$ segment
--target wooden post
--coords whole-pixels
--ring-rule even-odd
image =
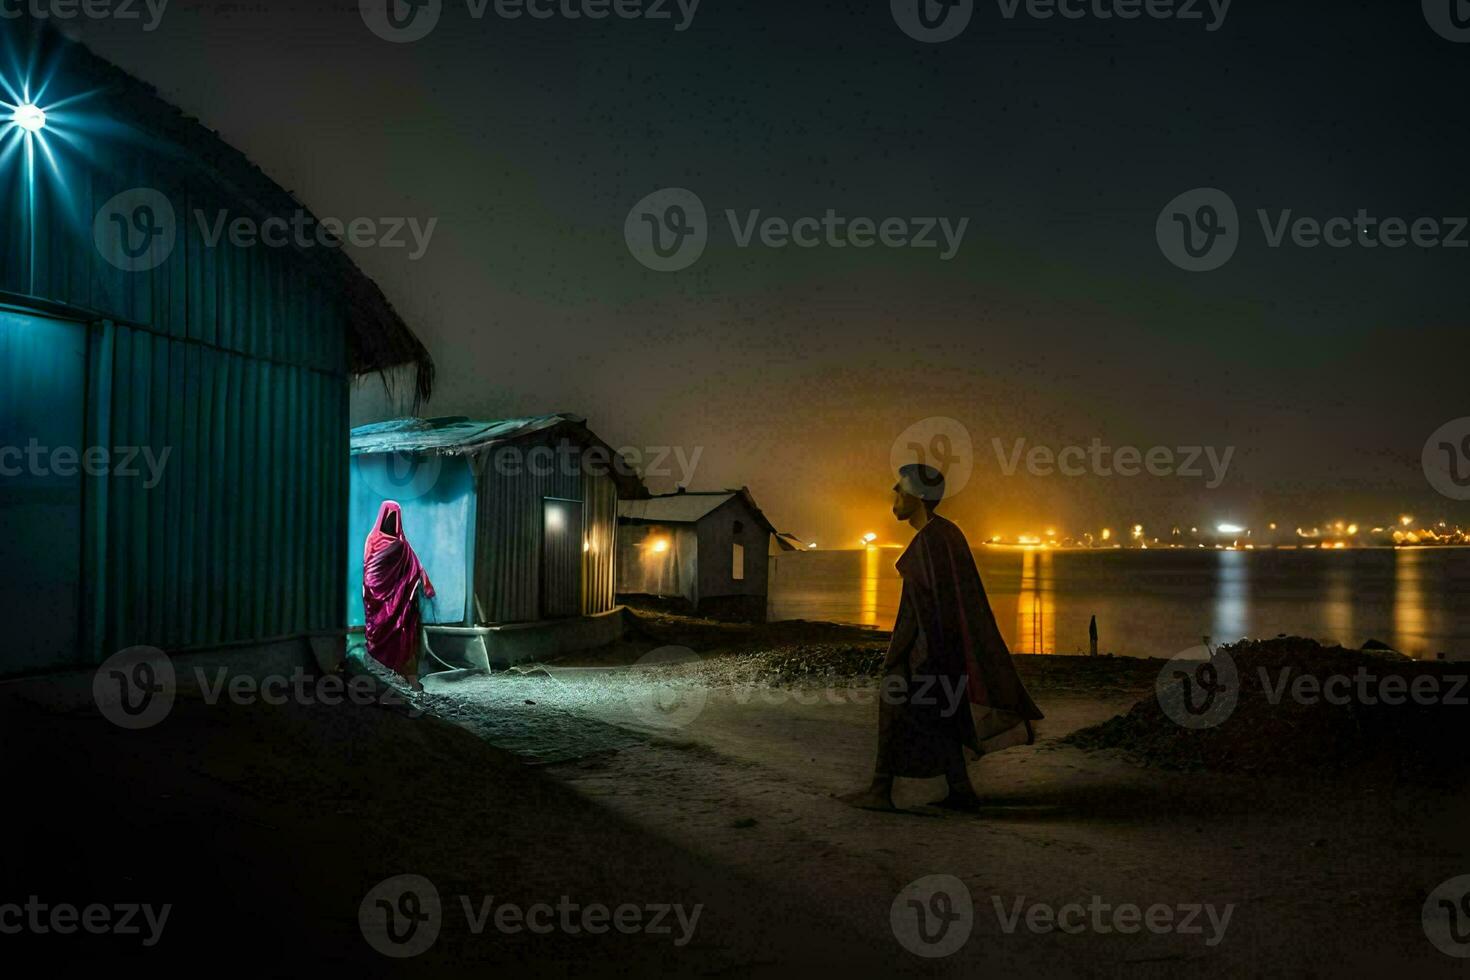
[[[1098,655],[1098,633],[1096,615],[1094,614],[1091,618],[1089,628],[1090,650],[1090,656],[1094,657]]]

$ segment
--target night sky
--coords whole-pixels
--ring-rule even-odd
[[[217,130],[321,216],[439,219],[425,256],[374,248],[353,251],[435,355],[440,380],[426,414],[513,415],[574,411],[614,446],[701,448],[695,488],[749,485],[778,526],[835,547],[870,529],[898,539],[887,513],[891,443],[909,425],[932,415],[959,420],[974,443],[973,479],[947,510],[976,535],[1054,527],[1385,520],[1406,509],[1425,519],[1470,519],[1470,506],[1437,495],[1421,472],[1420,451],[1435,428],[1470,411],[1465,391],[1467,248],[1269,248],[1255,209],[1317,218],[1469,216],[1465,93],[1470,47],[1435,34],[1418,3],[1235,0],[1216,31],[1206,3],[1199,21],[1006,18],[996,0],[978,3],[967,31],[944,44],[921,44],[900,31],[887,2],[704,0],[686,31],[671,20],[475,19],[454,0],[426,40],[396,46],[373,35],[353,1],[331,6],[172,3],[155,32],[131,22],[87,22],[75,34]],[[968,218],[963,246],[950,262],[935,249],[737,248],[724,209],[781,216]],[[1236,447],[1224,484],[1208,490],[1205,478],[1005,476],[993,446],[1091,444]],[[1155,239],[1155,220],[1169,200],[1197,186],[1224,189],[1240,210],[1240,247],[1220,270],[1192,274],[1169,264]],[[690,269],[659,274],[636,262],[623,237],[633,203],[666,186],[694,190],[711,214],[710,246]],[[355,422],[396,415],[375,380],[358,389]]]

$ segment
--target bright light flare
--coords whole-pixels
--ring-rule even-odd
[[[1217,525],[1217,531],[1222,534],[1238,534],[1244,531],[1244,527],[1238,525],[1227,523],[1222,523]]]
[[[45,128],[47,119],[46,113],[41,107],[26,102],[15,108],[11,117],[11,121],[20,128],[29,133],[37,133]]]

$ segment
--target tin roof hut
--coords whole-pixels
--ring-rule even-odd
[[[622,636],[622,618],[614,600],[615,547],[619,499],[647,493],[635,471],[575,415],[558,414],[496,421],[463,418],[401,419],[353,429],[349,537],[348,600],[352,625],[363,624],[361,547],[385,499],[402,505],[404,530],[434,584],[438,596],[424,607],[430,648],[446,666],[489,668],[602,645]]]
[[[680,492],[624,502],[618,507],[621,530],[619,542],[618,589],[621,594],[677,598],[700,615],[758,621],[765,621],[768,586],[768,554],[776,532],[747,488],[710,492]]]

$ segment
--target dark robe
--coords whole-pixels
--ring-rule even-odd
[[[880,704],[880,742],[877,772],[883,775],[924,778],[950,773],[966,748],[977,756],[1006,746],[1034,741],[1033,721],[1044,717],[1022,685],[988,602],[970,547],[961,530],[949,520],[934,515],[899,558],[897,568],[903,581],[899,611],[886,661]]]

